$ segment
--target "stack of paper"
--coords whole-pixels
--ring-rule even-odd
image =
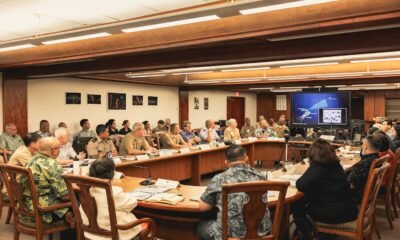
[[[144,201],[152,202],[156,202],[170,204],[174,205],[184,200],[184,197],[176,194],[170,193],[158,193],[149,198],[148,198]]]

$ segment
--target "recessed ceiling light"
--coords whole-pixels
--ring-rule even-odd
[[[270,90],[275,88],[272,87],[261,87],[257,88],[249,88],[249,90]]]
[[[167,27],[182,25],[189,24],[214,20],[220,19],[220,17],[216,15],[208,15],[210,16],[206,16],[195,18],[179,20],[168,22],[161,23],[143,26],[136,27],[124,29],[122,29],[122,31],[127,33],[155,29]]]
[[[11,46],[9,47],[0,48],[0,52],[10,51],[15,50],[28,48],[35,47],[35,45],[31,44],[24,44],[22,45]]]
[[[205,80],[203,81],[198,80],[194,81],[185,81],[186,84],[203,84],[216,83],[220,83],[220,81],[210,80]]]
[[[222,72],[231,72],[246,71],[262,70],[266,70],[271,68],[269,67],[259,67],[255,68],[247,68],[231,69],[226,69],[220,71]]]
[[[55,40],[51,40],[42,42],[43,44],[48,45],[62,43],[76,41],[88,39],[103,37],[112,35],[111,34],[106,32],[101,32],[103,33],[99,33],[93,34],[85,35],[73,37],[59,39]]]
[[[172,75],[180,75],[195,74],[201,74],[206,73],[210,73],[213,71],[200,71],[198,72],[184,72],[176,73],[172,73]]]
[[[288,65],[280,66],[280,68],[290,68],[303,67],[318,66],[335,65],[339,63],[337,62],[329,62],[325,63],[321,63],[307,64],[302,64],[292,65]]]
[[[366,87],[381,86],[386,86],[389,84],[384,83],[386,84],[362,84],[350,85],[353,87]]]
[[[393,61],[400,60],[400,56],[399,58],[389,58],[375,59],[371,59],[357,60],[353,60],[349,62],[353,63],[358,63],[373,62],[391,61]]]
[[[240,10],[239,12],[244,15],[257,13],[274,11],[298,7],[313,5],[319,4],[336,1],[337,0],[301,0],[303,1],[298,1],[280,4],[277,4],[269,6],[254,8],[250,9]]]
[[[303,90],[301,89],[274,89],[270,91],[274,92],[298,92]]]

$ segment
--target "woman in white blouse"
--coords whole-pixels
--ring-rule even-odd
[[[138,220],[131,211],[137,206],[137,199],[133,198],[127,193],[125,193],[121,187],[113,186],[112,188],[117,220],[117,224],[122,225]],[[111,229],[110,224],[107,197],[104,189],[100,189],[93,186],[89,191],[96,201],[97,209],[97,220],[100,227],[109,230]],[[108,157],[104,159],[99,159],[93,162],[90,168],[89,176],[104,179],[113,179],[114,175],[115,167],[114,161]],[[141,225],[128,230],[118,230],[120,240],[136,239],[142,230]],[[111,239],[111,238],[100,236],[85,232],[84,234],[86,238],[91,239],[102,240]],[[88,224],[88,220],[82,208],[80,208],[83,224]]]

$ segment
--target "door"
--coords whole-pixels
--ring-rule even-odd
[[[230,120],[228,119],[233,118],[237,120],[239,130],[244,125],[245,115],[245,98],[243,97],[227,97],[227,120]]]

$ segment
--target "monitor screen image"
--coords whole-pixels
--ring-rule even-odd
[[[294,126],[300,126],[304,127],[313,126],[330,126],[334,125],[339,126],[344,126],[348,125],[348,122],[350,110],[350,94],[342,92],[326,93],[322,92],[312,93],[307,92],[305,93],[293,93],[291,96],[291,124]]]

